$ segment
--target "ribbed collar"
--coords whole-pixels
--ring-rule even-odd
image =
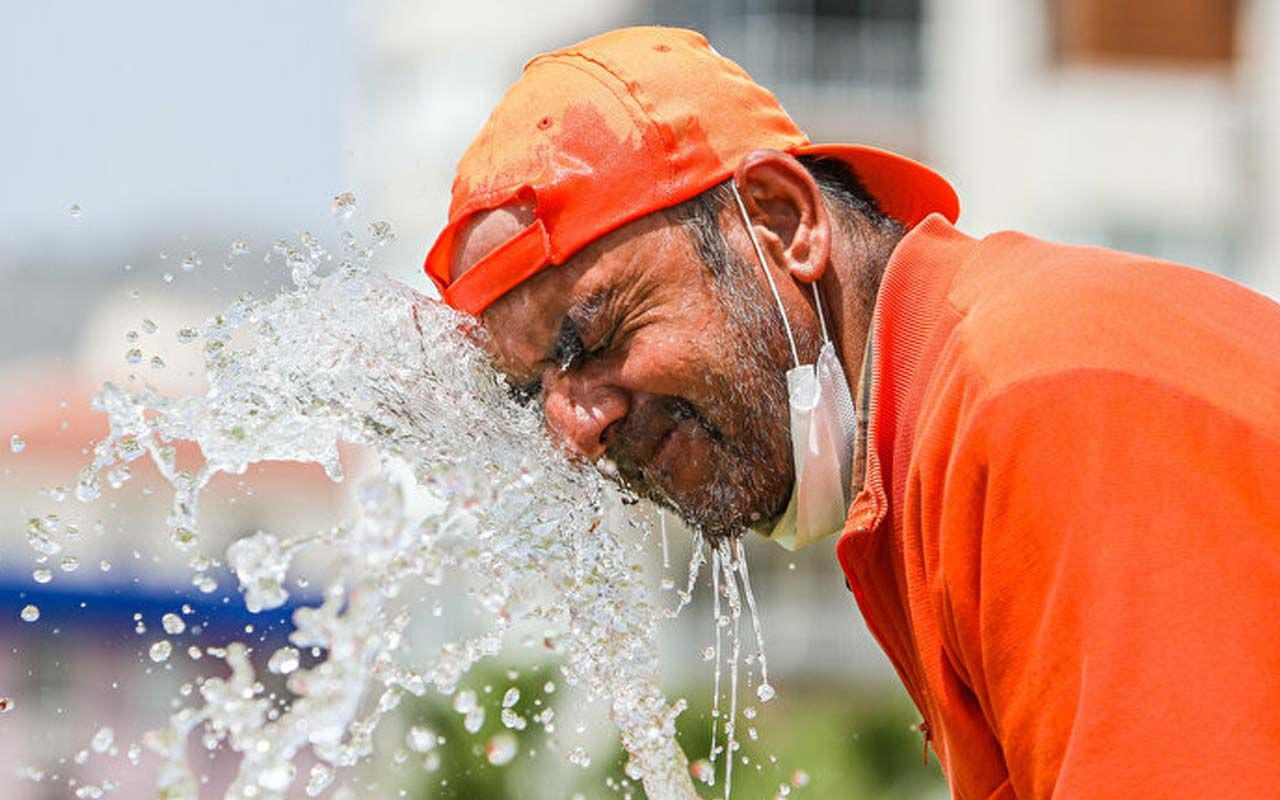
[[[879,527],[889,510],[889,493],[884,479],[893,479],[893,457],[898,437],[906,420],[904,413],[921,369],[930,368],[921,362],[945,306],[950,287],[957,271],[979,242],[955,229],[942,215],[932,214],[905,235],[891,255],[882,280],[871,323],[871,359],[865,480],[849,512],[842,540],[871,533]]]

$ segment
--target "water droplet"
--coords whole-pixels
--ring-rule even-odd
[[[434,749],[437,744],[437,736],[431,729],[421,726],[412,726],[406,734],[406,743],[410,750],[419,753],[425,753]]]
[[[29,623],[37,621],[40,616],[40,611],[38,607],[32,604],[28,604],[21,610],[20,615],[22,620]]]
[[[26,448],[26,441],[20,434],[13,434],[10,439],[10,446],[13,453],[20,453]]]
[[[217,590],[217,580],[205,574],[201,573],[192,577],[192,584],[202,593],[209,594]]]
[[[300,652],[296,648],[285,646],[276,650],[268,660],[268,668],[272,673],[287,675],[297,670],[300,665]]]
[[[306,790],[307,795],[311,797],[315,797],[319,795],[331,784],[334,779],[335,775],[333,768],[326,764],[319,763],[312,766],[310,770]]]
[[[762,703],[767,703],[775,697],[776,693],[771,684],[767,683],[763,683],[758,686],[756,691],[758,699]]]
[[[258,785],[272,793],[284,792],[292,781],[296,773],[296,768],[291,762],[268,762],[268,766],[259,769],[256,776],[256,781]]]
[[[14,706],[14,702],[12,698],[7,696],[0,696],[0,713],[6,713],[12,710]]]
[[[250,246],[248,242],[244,240],[237,239],[230,244],[229,253],[232,256],[239,256],[248,254],[250,251]]]
[[[192,252],[181,260],[180,266],[183,270],[188,272],[192,271],[198,266],[202,264],[202,260],[196,253]]]
[[[186,344],[191,342],[198,338],[199,334],[197,330],[191,327],[182,327],[177,331],[176,336],[179,343]]]
[[[133,765],[140,763],[142,752],[141,746],[136,743],[132,743],[126,752],[126,756],[129,762]]]
[[[513,708],[518,702],[521,695],[520,690],[516,687],[510,687],[505,693],[502,700],[502,708]]]
[[[169,531],[169,538],[172,544],[178,549],[182,551],[190,551],[198,544],[198,538],[196,532],[188,527],[180,526],[176,526]]]
[[[130,348],[125,355],[125,360],[130,364],[137,364],[141,362],[143,354],[140,348]]]
[[[457,692],[452,701],[452,707],[458,713],[463,714],[467,713],[476,707],[477,698],[475,692],[469,689],[465,689]]]
[[[791,784],[795,787],[799,788],[808,785],[810,781],[810,777],[806,771],[802,769],[795,770],[791,778]]]
[[[132,470],[125,464],[118,464],[107,472],[106,476],[108,484],[114,489],[118,489],[122,487],[124,483],[132,477]]]
[[[67,555],[62,558],[60,562],[60,569],[64,572],[69,573],[74,572],[79,568],[80,562],[78,558],[71,555]]]
[[[124,436],[116,444],[117,453],[121,460],[127,462],[135,460],[140,457],[146,452],[145,448],[137,438],[132,436]]]
[[[570,763],[585,769],[591,765],[591,759],[583,747],[576,747],[568,753],[566,758]]]
[[[227,550],[227,561],[238,577],[244,594],[245,606],[252,614],[266,609],[278,608],[288,600],[288,593],[284,586],[292,554],[283,548],[277,537],[265,531],[258,531],[234,542]]]
[[[165,367],[165,363],[162,358],[158,354],[150,359],[150,366],[154,369],[162,369]]]
[[[466,713],[464,720],[464,727],[467,732],[472,733],[477,733],[484,724],[485,714],[485,708],[482,706],[477,706]]]
[[[149,335],[156,333],[158,327],[155,322],[148,318],[144,318],[141,322],[141,327],[144,332]]]
[[[174,276],[171,272],[166,272],[162,274],[162,279],[164,283],[169,284],[174,281]]]
[[[384,244],[389,241],[393,240],[396,236],[388,222],[384,221],[377,221],[369,224],[369,231],[372,241],[375,246],[379,246]]]
[[[76,204],[72,204],[69,208],[69,212],[71,217],[75,219],[81,218],[82,214],[82,209],[80,205]]]
[[[186,629],[186,625],[183,619],[176,614],[171,612],[163,615],[162,620],[162,626],[166,633],[173,635],[178,635],[183,633]]]
[[[112,566],[111,562],[105,559],[103,559],[100,563],[99,567],[102,572],[107,572],[111,570]]]
[[[500,766],[510,763],[518,753],[518,743],[514,736],[505,732],[500,732],[490,739],[485,748],[486,757],[491,764]]]
[[[705,758],[691,762],[689,766],[691,776],[696,780],[704,784],[709,785],[713,782],[715,773],[714,766]]]
[[[112,746],[114,739],[114,734],[112,728],[108,727],[101,727],[94,735],[91,741],[91,747],[93,751],[100,754],[108,751]]]
[[[47,584],[52,580],[53,576],[52,571],[47,568],[38,568],[33,571],[32,576],[34,581],[39,584]]]
[[[152,661],[158,663],[166,661],[169,657],[172,650],[172,646],[168,640],[159,640],[152,644],[149,649],[149,656]]]
[[[91,465],[82,469],[77,477],[76,496],[81,503],[90,503],[101,495],[101,486],[99,473],[96,467]]]
[[[357,204],[357,200],[353,193],[347,191],[334,196],[331,207],[331,211],[336,218],[344,221],[350,219],[356,208]]]
[[[743,711],[743,715],[747,720],[754,719],[757,715],[757,710],[752,706],[746,706]]]

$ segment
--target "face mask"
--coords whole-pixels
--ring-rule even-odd
[[[796,550],[843,529],[850,502],[852,460],[858,428],[854,406],[845,375],[828,332],[816,284],[810,284],[818,314],[824,342],[815,364],[800,365],[793,334],[776,286],[736,185],[730,182],[738,208],[778,307],[788,339],[795,366],[786,372],[795,476],[789,503],[780,518],[755,530],[789,550]]]

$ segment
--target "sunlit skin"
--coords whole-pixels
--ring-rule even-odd
[[[794,481],[784,374],[794,364],[775,303],[736,208],[727,208],[718,220],[732,250],[745,260],[746,280],[731,288],[704,267],[686,231],[662,213],[652,214],[603,236],[562,265],[543,270],[490,306],[480,318],[496,363],[519,392],[542,404],[550,432],[573,455],[594,463],[614,462],[622,482],[638,493],[675,509],[711,536],[732,535],[782,512]],[[809,284],[817,282],[830,330],[856,393],[871,304],[852,290],[866,261],[887,249],[834,223],[810,174],[789,154],[759,149],[744,159],[733,176],[776,283],[804,363],[813,362],[823,339]],[[478,217],[461,235],[452,269],[455,278],[532,221],[528,208],[506,207]]]

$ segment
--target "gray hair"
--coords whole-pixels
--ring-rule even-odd
[[[872,233],[896,241],[904,232],[902,225],[882,212],[877,203],[847,164],[836,159],[819,156],[802,156],[797,158],[814,179],[836,223],[846,236],[855,237]],[[731,178],[667,210],[669,218],[684,229],[711,276],[718,278],[732,276],[735,262],[719,224],[719,212],[725,208],[733,208]],[[878,284],[879,274],[873,277]]]

